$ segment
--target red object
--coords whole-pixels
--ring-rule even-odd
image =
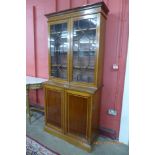
[[[106,32],[105,50],[104,71],[103,81],[104,87],[102,93],[102,98],[100,118],[100,129],[108,129],[116,131],[116,137],[119,137],[120,120],[122,104],[122,98],[123,94],[124,82],[125,71],[127,51],[128,39],[128,23],[129,25],[128,16],[128,10],[129,4],[128,0],[104,0],[110,11],[107,19]],[[48,43],[47,36],[48,32],[47,25],[47,20],[44,15],[48,13],[59,11],[76,7],[92,3],[100,2],[103,0],[41,0],[27,0],[26,13],[27,14],[26,21],[27,40],[26,47],[26,59],[27,75],[45,78],[48,78]],[[43,92],[41,89],[37,93],[33,92],[30,93],[30,100],[34,103],[38,102],[38,104],[44,105]],[[117,116],[111,116],[107,114],[108,108],[115,108],[117,111]],[[119,65],[119,71],[114,71],[112,67],[114,63]]]

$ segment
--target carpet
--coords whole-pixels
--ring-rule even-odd
[[[45,146],[42,144],[41,144],[35,140],[27,136],[26,139],[26,155],[58,155],[58,153],[54,152],[54,151],[49,149]]]

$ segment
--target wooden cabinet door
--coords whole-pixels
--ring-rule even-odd
[[[66,92],[67,116],[67,134],[71,136],[75,136],[79,138],[86,139],[88,139],[89,135],[90,127],[90,112],[91,100],[91,96],[89,94],[81,93],[74,91],[68,91]]]
[[[60,21],[50,22],[49,23],[49,70],[50,78],[57,81],[67,81],[69,77],[68,76],[68,68],[69,62],[68,64],[69,43],[69,20],[58,20]]]
[[[45,87],[45,108],[46,114],[45,119],[46,125],[50,127],[59,131],[63,131],[63,111],[64,107],[63,109],[64,103],[64,90],[60,88],[51,87],[47,87],[46,89]]]
[[[96,75],[95,75],[97,70],[96,61],[97,60],[98,48],[99,41],[98,40],[98,24],[99,18],[97,14],[92,14],[94,15],[88,15],[76,17],[72,18],[71,21],[72,35],[71,39],[72,43],[71,52],[72,50],[72,82],[80,84],[80,83],[84,83],[88,85],[94,85],[96,81]]]

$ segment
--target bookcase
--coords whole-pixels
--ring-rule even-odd
[[[102,79],[103,79],[104,50],[105,25],[108,13],[108,9],[104,2],[93,4],[80,7],[50,14],[45,15],[48,19],[48,54],[49,62],[48,60],[49,68],[49,80],[44,83],[45,105],[45,131],[46,131],[71,143],[87,151],[91,151],[92,145],[98,134],[99,117],[101,98],[101,93],[103,85]]]

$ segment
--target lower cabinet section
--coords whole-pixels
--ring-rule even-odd
[[[94,139],[97,134],[97,128],[96,123],[97,125],[99,120],[95,117],[93,117],[93,114],[97,115],[98,106],[96,106],[95,99],[96,95],[85,92],[83,92],[72,90],[65,88],[61,88],[54,86],[49,86],[45,85],[44,87],[45,97],[45,130],[50,133],[54,135],[64,139],[69,142],[88,151],[91,151],[91,143],[92,145]]]

